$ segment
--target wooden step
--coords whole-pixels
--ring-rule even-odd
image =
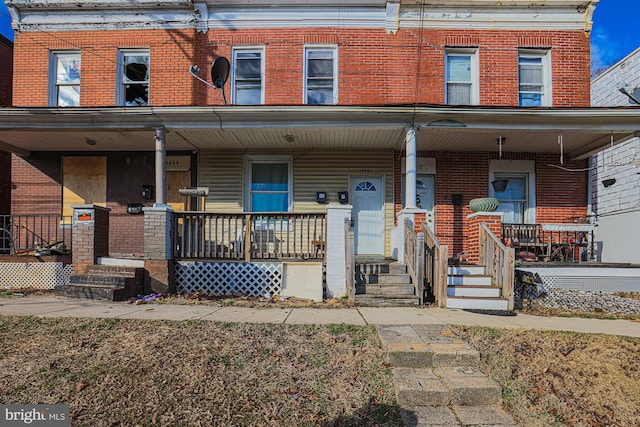
[[[472,297],[448,296],[446,300],[446,308],[467,309],[498,310],[508,310],[508,299],[504,298],[494,298]]]
[[[385,295],[357,294],[355,297],[355,302],[357,306],[370,307],[400,307],[417,306],[419,303],[419,298],[412,295],[401,296],[403,295]]]
[[[413,284],[356,284],[356,294],[381,295],[414,295],[415,291]]]
[[[447,286],[447,296],[452,297],[452,296],[469,297],[477,297],[496,298],[500,297],[501,293],[501,288],[496,286],[483,286],[457,285]]]

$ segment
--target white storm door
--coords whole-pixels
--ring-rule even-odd
[[[365,178],[351,178],[351,193],[353,209],[354,228],[355,238],[355,250],[358,255],[384,255],[385,227],[383,204],[384,198],[382,182],[382,177],[367,177]]]
[[[419,208],[426,210],[426,221],[430,229],[433,231],[435,230],[435,214],[434,210],[435,200],[434,175],[417,175],[417,187],[416,189],[418,200],[417,204]]]

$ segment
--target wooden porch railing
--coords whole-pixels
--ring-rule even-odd
[[[346,274],[346,283],[349,302],[355,302],[356,289],[355,270],[355,235],[349,218],[345,218],[345,252]]]
[[[405,245],[404,262],[414,285],[415,292],[420,304],[424,304],[425,285],[428,286],[430,292],[435,296],[436,304],[441,307],[446,306],[448,246],[440,245],[435,235],[426,225],[422,225],[422,232],[417,233],[410,220],[406,219],[404,229]]]
[[[63,246],[68,251],[72,249],[72,240],[71,217],[58,215],[0,215],[0,254],[19,255],[33,255],[37,252],[46,254],[49,250],[60,251]]]
[[[175,258],[206,258],[251,261],[258,259],[324,259],[326,251],[326,213],[246,213],[232,214],[186,211],[173,213],[173,254]]]
[[[514,306],[515,251],[502,243],[489,228],[486,224],[481,223],[479,233],[479,263],[485,266],[487,273],[491,275],[493,285],[502,287],[501,297],[508,299],[508,310],[513,310]]]

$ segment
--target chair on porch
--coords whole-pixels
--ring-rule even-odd
[[[502,225],[503,237],[503,241],[506,245],[514,248],[516,253],[516,257],[525,261],[536,261],[545,256],[547,252],[547,244],[544,240],[538,224],[512,224],[506,223]]]

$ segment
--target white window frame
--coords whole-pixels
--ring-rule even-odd
[[[449,83],[468,83],[466,82],[459,82],[453,81],[449,82],[447,79],[448,73],[448,58],[455,56],[470,56],[470,83],[470,105],[478,105],[480,96],[479,91],[479,72],[478,49],[474,48],[447,48],[445,51],[445,55],[444,68],[445,66],[444,76],[445,104],[450,105],[455,105],[448,102]]]
[[[125,68],[125,57],[130,56],[139,56],[146,55],[149,59],[149,69],[148,71],[149,79],[145,81],[140,81],[133,83],[142,85],[146,84],[148,88],[147,99],[147,105],[141,105],[142,107],[151,105],[151,87],[150,83],[151,69],[151,57],[149,48],[124,48],[118,50],[118,66],[116,80],[116,104],[119,106],[126,106],[125,93],[125,85],[131,82],[125,82],[124,76]]]
[[[252,182],[252,166],[255,164],[281,164],[286,163],[288,166],[288,187],[287,210],[284,212],[292,212],[293,204],[293,163],[292,156],[288,155],[246,155],[244,158],[244,175],[245,179],[244,186],[244,208],[245,212],[253,212],[253,208],[251,205],[251,199],[252,192],[251,188]]]
[[[241,47],[232,47],[231,78],[231,104],[237,104],[237,84],[236,80],[237,78],[236,71],[237,57],[239,53],[260,53],[260,102],[257,104],[245,104],[248,105],[260,105],[264,104],[265,100],[265,50],[263,46],[245,46]]]
[[[540,106],[551,106],[553,101],[552,90],[551,50],[529,49],[518,49],[518,105],[521,106],[520,99],[520,58],[541,58],[542,74],[543,82],[542,80],[543,92],[541,98],[541,102]]]
[[[492,197],[496,197],[496,193],[491,184],[496,178],[496,175],[507,175],[511,174],[516,175],[527,175],[528,186],[527,191],[528,204],[525,205],[524,216],[524,224],[536,224],[536,184],[535,160],[510,160],[500,159],[498,160],[490,160],[489,167],[489,182],[488,180],[489,194]]]
[[[81,85],[81,66],[82,56],[80,50],[56,50],[54,51],[50,51],[49,66],[49,97],[48,102],[50,107],[64,107],[64,105],[60,105],[59,100],[59,88],[62,86],[72,87],[70,86],[77,86],[79,95],[80,95]],[[57,71],[58,59],[62,56],[69,56],[71,55],[77,55],[80,62],[80,77],[77,83],[62,83],[58,82],[58,75]],[[73,107],[80,106],[80,98],[77,105],[70,105],[67,107]]]
[[[338,49],[337,45],[305,45],[304,48],[303,71],[303,104],[308,105],[308,91],[309,87],[308,80],[309,80],[308,73],[308,60],[309,52],[320,51],[330,51],[332,55],[333,65],[333,74],[332,78],[333,82],[332,99],[332,104],[317,104],[320,105],[334,105],[338,104]]]

